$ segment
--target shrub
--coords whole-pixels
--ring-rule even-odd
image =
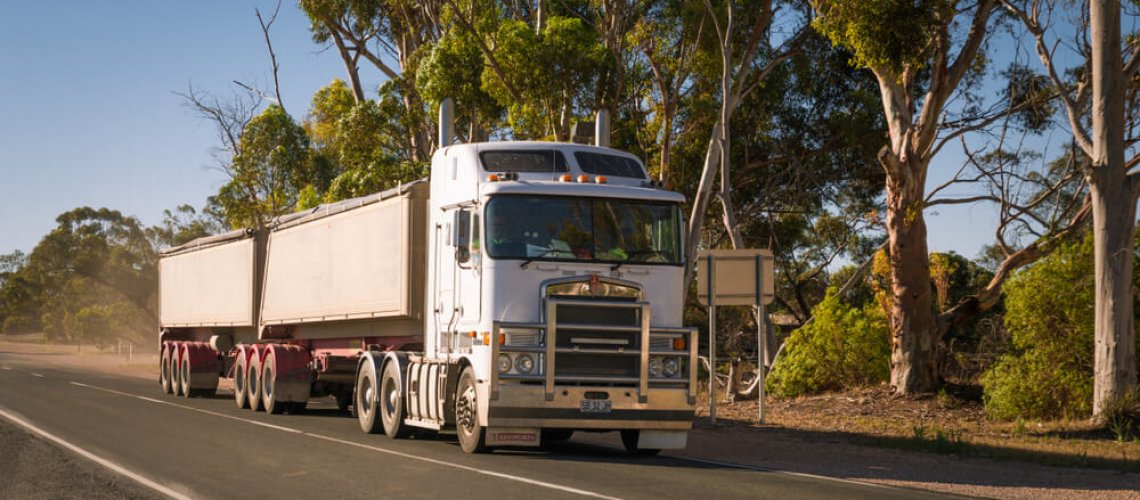
[[[1092,241],[1091,237],[1081,242],[1059,248],[1053,254],[1011,278],[1005,286],[1005,326],[1012,335],[1012,352],[1001,357],[983,378],[985,411],[988,416],[995,419],[1081,417],[1090,415],[1093,386],[1093,347],[1094,335]]]
[[[886,316],[878,304],[872,303],[859,307],[846,305],[838,296],[836,288],[829,288],[823,301],[812,310],[814,321],[794,331],[789,337],[780,360],[767,380],[769,393],[782,397],[789,397],[882,382],[889,376],[889,342]]]

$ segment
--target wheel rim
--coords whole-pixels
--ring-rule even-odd
[[[234,383],[235,389],[235,394],[240,394],[244,393],[245,389],[245,371],[244,367],[239,367],[241,368],[235,371]]]
[[[182,367],[182,378],[183,392],[188,394],[190,386],[190,373],[189,352],[188,350],[183,354]]]
[[[385,405],[384,407],[386,416],[391,416],[395,415],[397,407],[399,395],[399,392],[395,386],[394,380],[390,378],[385,378],[382,392]]]
[[[375,392],[371,378],[366,376],[364,379],[362,398],[362,406],[359,410],[366,420],[370,417],[372,410],[376,403]]]
[[[272,371],[272,365],[267,364],[264,370],[262,378],[263,382],[263,393],[267,401],[268,402],[273,401],[274,393],[274,385],[273,381],[274,377]]]
[[[164,349],[162,354],[161,367],[161,372],[162,382],[164,385],[169,384],[170,379],[169,358],[169,349]]]
[[[473,386],[468,385],[464,390],[458,399],[456,407],[456,417],[458,426],[465,434],[469,435],[473,434],[476,426],[476,413],[475,390]]]

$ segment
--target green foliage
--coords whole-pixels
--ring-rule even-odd
[[[242,132],[239,150],[233,159],[231,178],[219,191],[213,200],[223,211],[226,224],[232,228],[251,227],[262,227],[274,217],[293,211],[296,205],[298,191],[308,184],[320,185],[327,183],[327,172],[319,172],[310,155],[309,138],[303,129],[280,106],[271,105],[248,123]]]
[[[818,14],[812,25],[836,45],[850,49],[854,53],[853,61],[859,66],[898,75],[908,68],[918,69],[924,66],[934,44],[933,39],[952,20],[957,1],[951,0],[884,0],[844,1],[811,0],[812,5]]]
[[[984,377],[986,414],[995,419],[1085,417],[1091,412],[1093,380],[1093,298],[1092,240],[1090,236],[1081,242],[1065,246],[1009,280],[1005,286],[1006,328],[1013,336],[1013,352],[1002,357]]]
[[[889,344],[887,338],[887,323],[885,315],[875,303],[856,308],[846,305],[838,296],[835,288],[831,288],[822,302],[813,309],[813,322],[793,332],[787,341],[782,357],[767,380],[769,392],[783,398],[882,382],[889,375]]]
[[[158,326],[155,312],[156,256],[152,242],[181,232],[170,227],[145,229],[137,220],[112,210],[83,207],[61,214],[57,219],[58,226],[42,239],[23,264],[6,276],[0,292],[0,310],[5,311],[4,327],[6,332],[42,329],[51,339],[71,341],[82,340],[94,343],[104,343],[117,336],[133,336],[138,339],[148,339]]]
[[[438,103],[448,97],[454,98],[457,106],[456,121],[457,129],[466,124],[485,131],[498,123],[503,111],[502,106],[484,90],[481,83],[486,66],[483,54],[474,36],[469,32],[461,30],[452,30],[438,41],[419,65],[416,76],[416,85],[422,97],[429,102]]]
[[[506,107],[514,135],[521,138],[567,137],[569,123],[561,121],[563,115],[573,116],[587,113],[593,109],[592,97],[598,73],[607,62],[607,53],[594,31],[585,26],[580,19],[552,16],[538,35],[526,22],[509,20],[503,22],[495,35],[494,57],[510,82],[506,82],[489,68],[482,71],[482,89],[500,105]]]

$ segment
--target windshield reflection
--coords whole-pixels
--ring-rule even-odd
[[[554,260],[680,264],[680,217],[678,204],[594,198],[571,198],[509,195],[493,198],[486,207],[486,250],[493,259]]]

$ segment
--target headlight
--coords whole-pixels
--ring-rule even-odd
[[[662,361],[660,357],[650,357],[648,370],[650,377],[661,377],[663,370],[663,365]]]
[[[498,357],[498,369],[500,373],[506,373],[510,371],[512,366],[512,361],[510,357],[506,354],[500,353]]]
[[[665,377],[671,378],[679,374],[680,363],[678,359],[674,357],[669,357],[664,360],[663,365],[663,373]]]
[[[515,361],[515,365],[519,372],[526,374],[531,373],[535,367],[534,359],[529,354],[520,354]]]

